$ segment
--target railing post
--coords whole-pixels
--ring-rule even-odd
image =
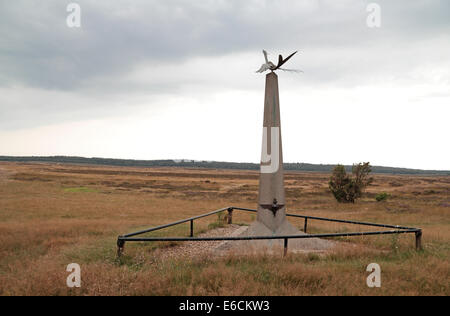
[[[288,243],[288,238],[284,238],[284,251],[283,256],[286,256],[287,255]]]
[[[232,220],[233,208],[228,208],[228,215],[227,222],[228,224],[232,224]]]
[[[118,239],[117,242],[117,257],[120,257],[122,254],[124,250],[125,242],[124,240]],[[123,236],[118,236],[121,237]]]
[[[416,242],[416,250],[419,251],[423,249],[422,246],[422,230],[420,230],[415,232]]]
[[[308,219],[309,218],[305,217],[304,226],[304,233],[307,233],[307,223]]]
[[[194,234],[193,219],[192,221],[191,219],[190,224],[190,237],[193,237],[194,235]]]

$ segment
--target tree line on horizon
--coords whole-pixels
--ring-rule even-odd
[[[259,164],[255,163],[222,162],[218,161],[201,161],[184,159],[182,160],[141,160],[125,159],[103,158],[95,157],[91,158],[71,156],[0,156],[0,161],[19,162],[37,162],[56,163],[79,164],[107,165],[114,166],[145,167],[174,167],[197,168],[227,169],[250,170],[259,170]],[[450,175],[450,171],[440,170],[426,170],[403,168],[376,166],[372,166],[372,173],[421,175]],[[288,163],[283,163],[284,170],[293,171],[320,172],[331,172],[336,165],[332,164],[289,163]],[[344,167],[347,172],[352,172],[352,165],[345,165]]]

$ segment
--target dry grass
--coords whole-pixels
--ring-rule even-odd
[[[211,258],[207,256],[190,259],[159,259],[157,247],[170,247],[170,244],[127,244],[125,255],[119,261],[115,255],[116,235],[184,218],[229,205],[256,207],[258,172],[221,170],[123,168],[92,166],[0,163],[0,295],[449,295],[450,187],[450,177],[398,176],[375,175],[375,184],[370,187],[363,199],[354,205],[338,205],[327,190],[328,175],[312,173],[287,173],[285,178],[289,211],[310,215],[378,222],[421,227],[424,231],[424,251],[417,253],[414,249],[414,235],[364,237],[341,240],[352,243],[355,247],[344,247],[325,255],[289,255],[285,258],[273,256]],[[311,232],[331,232],[368,230],[364,227],[312,221],[308,223]],[[80,263],[82,270],[82,288],[67,289],[65,267],[72,262]],[[371,261],[380,264],[382,271],[382,287],[378,289],[367,288],[365,281],[368,274],[364,269]],[[169,235],[188,235],[188,224],[169,229],[163,233]],[[216,220],[215,216],[195,222],[196,232],[204,231],[212,221]],[[249,223],[254,219],[252,215],[235,212],[233,222]],[[374,196],[381,192],[387,192],[392,196],[387,202],[376,202]],[[303,221],[296,220],[295,224],[302,228]]]

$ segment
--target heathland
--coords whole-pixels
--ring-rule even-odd
[[[423,229],[423,251],[415,251],[413,234],[340,238],[340,242],[348,246],[323,254],[306,254],[234,256],[216,257],[204,254],[186,257],[164,256],[165,252],[172,252],[180,245],[173,243],[128,243],[121,258],[116,258],[116,240],[118,235],[178,220],[227,206],[257,207],[258,171],[161,167],[156,168],[34,163],[0,162],[0,295],[323,295],[450,295],[450,177],[445,175],[402,175],[374,174],[374,181],[362,198],[354,204],[338,204],[328,189],[329,173],[287,171],[285,177],[288,213],[419,227]],[[308,233],[361,231],[368,229],[360,226],[312,221],[308,223]],[[81,288],[68,288],[66,266],[71,262],[81,265]],[[368,288],[366,266],[373,262],[381,265],[381,288]],[[216,215],[195,221],[195,234],[221,226]],[[184,224],[157,233],[166,236],[189,236],[189,224]],[[254,220],[254,215],[236,212],[233,216],[234,223],[245,225]],[[387,193],[387,200],[378,201],[374,198],[380,193]],[[301,228],[304,222],[299,219],[291,222]]]

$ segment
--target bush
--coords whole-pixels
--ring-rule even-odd
[[[376,201],[378,201],[378,202],[387,200],[390,196],[388,193],[384,192],[380,193],[375,196]]]
[[[329,183],[329,187],[334,196],[338,202],[345,203],[354,203],[356,199],[362,196],[363,191],[365,187],[372,183],[373,179],[368,176],[371,171],[371,168],[369,162],[365,163],[354,164],[352,170],[353,177],[348,176],[345,169],[344,165],[337,165],[334,169],[331,177]]]

